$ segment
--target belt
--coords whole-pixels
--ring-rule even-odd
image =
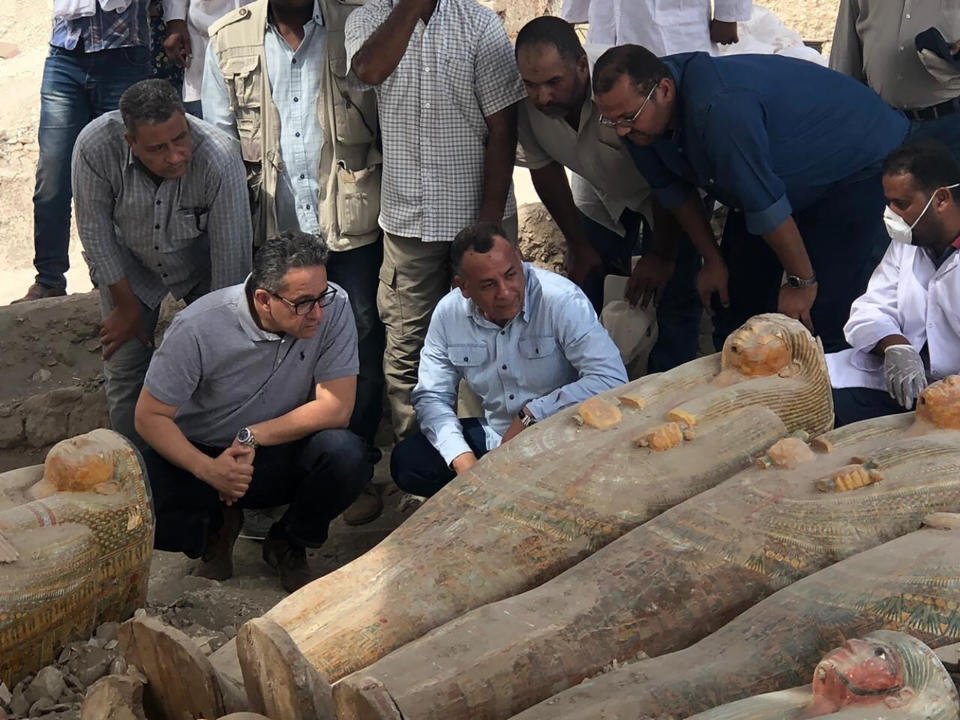
[[[917,109],[906,109],[903,111],[909,119],[917,121],[935,120],[943,116],[960,112],[960,98],[955,98],[935,105]]]

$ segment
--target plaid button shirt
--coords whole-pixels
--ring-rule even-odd
[[[485,149],[488,132],[485,118],[526,98],[511,44],[497,15],[474,0],[440,0],[428,25],[419,20],[404,55],[394,72],[376,88],[384,154],[380,224],[388,233],[430,241],[451,241],[464,226],[476,221],[483,193]],[[349,61],[387,18],[398,0],[369,0],[352,14],[347,22],[345,44]],[[511,187],[504,216],[516,215],[516,204]]]
[[[50,45],[68,50],[74,50],[82,37],[84,52],[90,53],[111,49],[136,46],[150,47],[150,27],[148,15],[149,0],[134,0],[125,11],[103,11],[97,2],[95,15],[70,21],[54,16]]]
[[[109,112],[89,123],[79,135],[73,154],[72,177],[78,231],[88,261],[99,286],[111,286],[126,277],[139,300],[154,309],[170,291],[176,298],[200,295],[210,290],[241,283],[251,269],[252,230],[245,170],[237,141],[207,123],[187,116],[193,142],[193,155],[184,177],[155,183],[132,154],[124,139],[124,127],[119,111]]]

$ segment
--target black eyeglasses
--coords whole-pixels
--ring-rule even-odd
[[[317,306],[323,308],[328,306],[332,303],[337,291],[335,287],[328,287],[328,289],[316,298],[304,300],[295,303],[280,295],[275,293],[269,293],[280,300],[292,309],[295,315],[300,316],[304,316],[308,314]]]

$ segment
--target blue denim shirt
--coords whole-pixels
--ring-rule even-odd
[[[91,53],[111,49],[138,46],[150,47],[150,28],[148,14],[149,0],[134,0],[125,11],[103,11],[98,2],[93,16],[70,21],[54,16],[50,45],[67,50],[74,50],[82,37],[84,53]]]
[[[317,211],[320,157],[323,140],[323,131],[319,122],[317,106],[326,58],[326,33],[319,4],[315,2],[313,16],[304,26],[304,36],[295,53],[272,24],[268,22],[264,34],[264,50],[272,98],[280,117],[280,150],[284,168],[278,179],[276,202],[278,224],[281,229],[298,228],[304,232],[316,234],[319,230]],[[222,73],[211,43],[207,49],[201,95],[205,120],[236,135],[235,121]]]
[[[485,319],[475,304],[456,289],[443,298],[433,313],[420,360],[419,381],[411,396],[422,431],[448,464],[461,453],[470,452],[454,409],[460,379],[464,379],[482,401],[488,450],[499,446],[503,435],[524,405],[538,421],[566,407],[627,382],[627,376],[618,349],[600,323],[589,300],[577,286],[561,276],[524,263],[525,295],[521,312],[503,328]]]
[[[772,55],[739,55],[715,58],[705,53],[685,53],[662,58],[676,80],[678,105],[673,132],[642,148],[625,139],[628,150],[664,207],[675,207],[687,199],[696,187],[705,189],[726,206],[744,211],[747,229],[758,236],[771,232],[794,212],[809,206],[841,182],[859,180],[879,171],[881,161],[904,141],[909,126],[905,117],[885,104],[875,92],[854,79],[806,61]]]

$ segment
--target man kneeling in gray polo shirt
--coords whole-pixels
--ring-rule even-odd
[[[319,547],[326,540],[329,522],[350,505],[374,473],[363,441],[347,429],[355,399],[358,367],[356,325],[345,293],[326,279],[327,246],[321,238],[296,231],[267,240],[255,256],[252,273],[245,283],[218,290],[198,300],[176,316],[150,364],[136,410],[136,429],[150,447],[144,454],[157,517],[155,547],[204,559],[196,574],[221,581],[233,576],[232,551],[241,523],[241,508],[264,508],[290,503],[287,511],[271,529],[263,547],[263,559],[278,570],[283,587],[290,593],[310,580],[305,547]]]

